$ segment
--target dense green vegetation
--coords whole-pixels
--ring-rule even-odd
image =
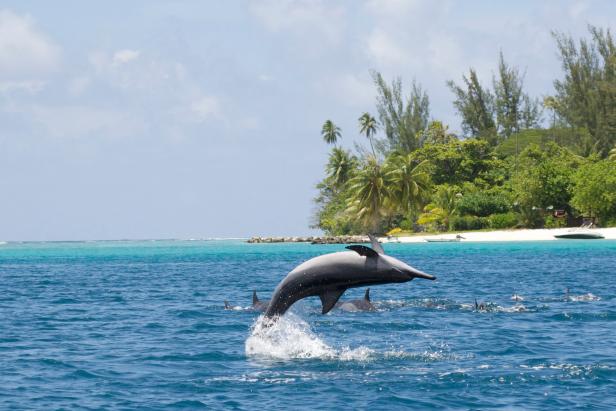
[[[372,73],[377,93],[376,108],[378,119],[365,112],[358,118],[358,132],[367,139],[369,150],[358,146],[354,153],[337,146],[343,131],[329,119],[323,125],[322,136],[326,143],[334,145],[326,167],[326,176],[318,185],[319,193],[314,225],[329,234],[385,233],[391,230],[434,231],[521,227],[556,227],[579,223],[579,217],[591,217],[600,225],[616,225],[616,46],[611,31],[589,26],[590,39],[575,40],[560,33],[553,33],[563,69],[562,77],[554,81],[555,94],[539,100],[524,92],[524,77],[518,69],[507,64],[502,53],[498,55],[498,68],[489,86],[482,82],[472,67],[459,84],[452,80],[446,83],[454,95],[453,106],[461,118],[463,135],[454,135],[442,122],[431,118],[428,93],[415,81],[406,98],[399,77],[388,83],[378,71]]]

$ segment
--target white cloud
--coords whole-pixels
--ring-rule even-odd
[[[86,75],[82,75],[74,78],[69,82],[68,89],[69,93],[73,96],[78,96],[84,93],[86,89],[90,86],[91,82],[92,82],[90,77]]]
[[[273,32],[287,31],[312,38],[316,36],[337,43],[341,41],[346,22],[344,8],[337,6],[332,3],[319,0],[258,0],[252,2],[251,7],[252,12],[261,23],[269,30]]]
[[[401,16],[416,10],[422,6],[422,2],[418,0],[371,0],[366,3],[366,7],[369,13],[383,15],[389,17]],[[427,3],[423,2],[424,6]]]
[[[42,80],[48,73],[58,68],[60,61],[60,49],[42,33],[37,30],[31,17],[18,15],[8,10],[0,10],[0,83],[4,83],[5,87],[16,88],[22,87],[28,92],[39,91],[38,85],[42,85]]]
[[[370,57],[381,65],[392,66],[398,66],[403,65],[408,62],[408,50],[398,45],[394,36],[383,29],[377,28],[371,32],[366,41],[367,43],[367,51]]]
[[[587,1],[574,1],[568,9],[568,13],[571,18],[575,20],[582,17],[583,14],[589,9],[589,5]]]
[[[316,87],[317,91],[328,98],[333,96],[339,104],[361,110],[366,110],[373,105],[375,98],[375,88],[369,73],[367,71],[361,75],[347,73],[324,79],[316,83]]]
[[[127,113],[122,111],[81,105],[56,105],[50,106],[35,105],[28,107],[23,107],[19,111],[28,116],[43,127],[47,135],[58,138],[88,138],[103,137],[107,138],[128,137],[142,133],[145,127],[144,122],[133,113]]]
[[[115,52],[110,63],[114,66],[118,66],[129,62],[138,58],[140,54],[140,52],[136,50],[124,49],[126,50],[120,50]]]
[[[36,94],[42,90],[45,86],[45,82],[38,80],[24,80],[22,81],[8,81],[0,82],[0,93],[5,94],[10,94],[15,91],[20,92],[24,92],[27,94]]]
[[[194,115],[198,122],[202,122],[214,118],[221,118],[221,112],[219,100],[214,97],[210,96],[204,96],[197,100],[192,103],[190,107],[191,111]]]

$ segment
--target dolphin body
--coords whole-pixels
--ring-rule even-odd
[[[374,307],[371,302],[369,293],[371,288],[367,288],[363,299],[359,299],[347,301],[339,302],[336,303],[335,307],[343,311],[351,312],[366,311],[376,311],[375,307]]]
[[[332,253],[316,257],[301,264],[289,273],[279,284],[275,290],[264,316],[270,318],[281,316],[297,301],[310,296],[319,296],[322,303],[322,313],[325,314],[331,310],[342,295],[347,289],[371,285],[408,282],[417,277],[432,280],[436,277],[418,270],[395,258],[385,255],[384,250],[374,237],[370,236],[372,248],[361,245],[352,245],[345,247],[351,251]]]

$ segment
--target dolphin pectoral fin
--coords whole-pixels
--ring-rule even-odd
[[[319,296],[321,300],[322,304],[322,314],[328,313],[335,305],[342,295],[347,289],[340,290],[337,289],[325,291],[321,294]]]
[[[368,236],[371,242],[372,247],[377,253],[385,255],[385,252],[382,246],[378,241],[374,235],[370,234]]]
[[[348,249],[357,252],[359,255],[369,257],[378,257],[379,254],[376,251],[369,247],[361,245],[357,245],[353,244],[355,245],[350,245],[346,247]]]

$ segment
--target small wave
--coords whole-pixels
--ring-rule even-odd
[[[254,309],[252,306],[248,306],[244,307],[240,306],[228,305],[229,306],[225,306],[224,309],[230,311],[254,311]]]
[[[516,305],[508,307],[497,306],[496,309],[497,312],[513,313],[518,312],[525,312],[529,311],[526,306],[525,306],[521,304],[516,304]]]
[[[591,293],[586,293],[588,294],[578,295],[572,295],[568,296],[567,300],[569,301],[576,302],[588,302],[597,301],[601,300],[601,298]]]
[[[513,294],[510,299],[514,301],[524,301],[524,297],[518,294]]]

